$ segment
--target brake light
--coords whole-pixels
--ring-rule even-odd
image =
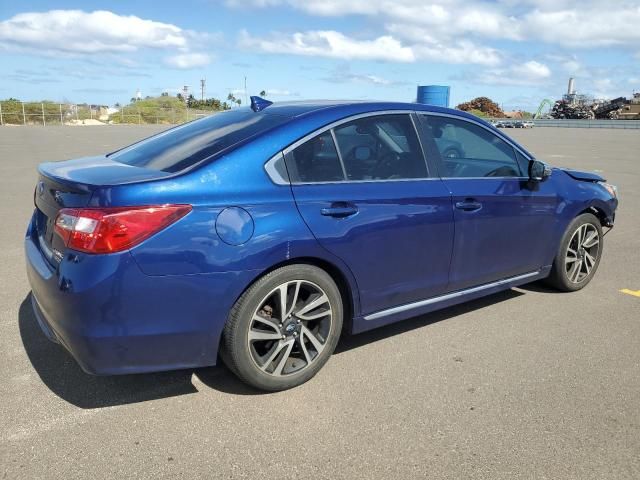
[[[88,253],[115,253],[131,248],[185,216],[193,208],[189,205],[161,205],[155,206],[74,209],[63,209],[58,213],[55,223],[55,231],[69,248]]]

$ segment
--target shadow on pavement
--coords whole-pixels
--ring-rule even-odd
[[[520,290],[549,294],[565,294],[567,293],[554,288],[549,286],[542,281],[538,281],[531,283],[527,284],[516,287]]]
[[[337,354],[391,337],[400,334],[454,317],[460,315],[487,307],[526,294],[515,290],[512,289],[500,292],[478,299],[416,317],[356,335],[346,336],[342,338],[337,347],[335,353]]]
[[[195,393],[199,390],[192,383],[193,373],[206,386],[224,393],[239,395],[255,395],[264,393],[247,386],[241,382],[220,362],[221,366],[156,373],[115,376],[94,376],[86,374],[63,347],[48,340],[41,331],[33,312],[29,293],[19,307],[19,326],[21,338],[27,354],[34,368],[47,387],[62,399],[81,408],[88,409],[122,405]],[[461,314],[490,306],[525,294],[514,290],[508,290],[490,296],[353,336],[345,336],[339,343],[335,353],[337,354],[441,321]]]

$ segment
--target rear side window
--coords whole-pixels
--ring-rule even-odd
[[[442,176],[452,178],[489,177],[517,177],[522,175],[513,147],[492,132],[473,123],[448,117],[432,116],[424,116],[428,132],[433,139],[442,161]]]
[[[251,137],[286,122],[288,117],[262,113],[257,113],[247,109],[217,113],[211,116],[171,129],[111,154],[110,158],[124,164],[169,172],[179,172],[221,152],[225,149]]]
[[[335,135],[341,157],[344,164],[348,180],[385,180],[423,178],[427,177],[427,168],[413,124],[409,115],[401,114],[397,115],[384,115],[361,118],[335,128]]]
[[[344,181],[344,172],[330,131],[327,131],[307,141],[292,151],[287,157],[287,165],[291,181],[298,183]]]
[[[295,183],[411,179],[428,177],[426,163],[410,116],[406,114],[365,117],[342,124],[311,139],[299,146],[287,155],[287,166],[291,180]]]

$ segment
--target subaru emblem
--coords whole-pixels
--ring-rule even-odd
[[[285,327],[285,331],[288,333],[292,333],[295,330],[296,326],[295,324],[291,323]]]

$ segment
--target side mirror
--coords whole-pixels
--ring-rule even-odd
[[[550,167],[543,162],[533,159],[535,160],[530,160],[528,169],[529,177],[530,181],[539,182],[543,182],[551,175],[552,171],[551,167]]]

